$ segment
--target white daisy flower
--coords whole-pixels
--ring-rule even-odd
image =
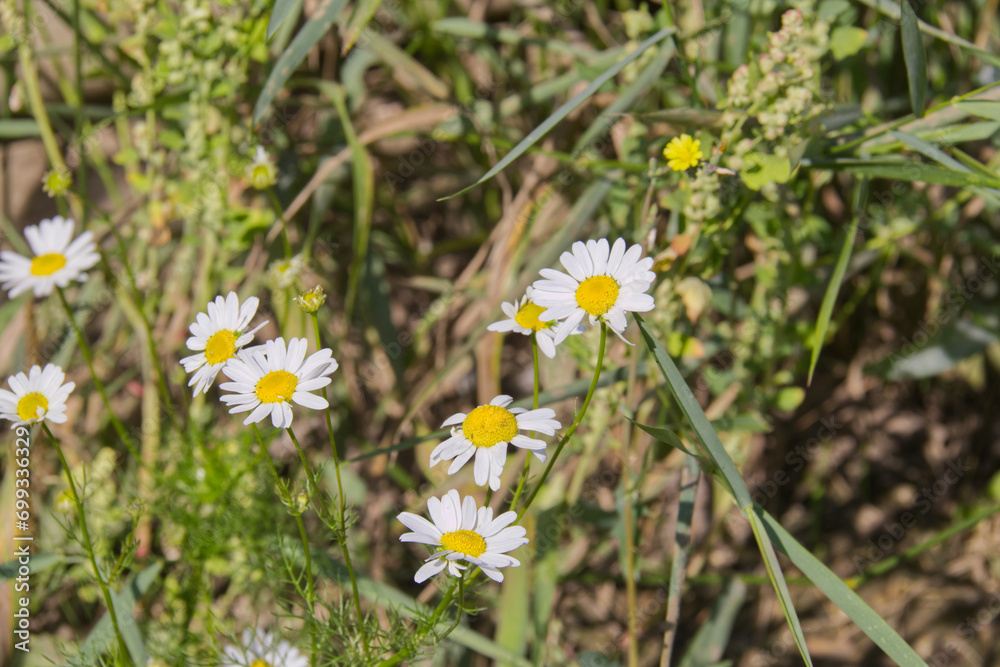
[[[421,543],[442,548],[434,553],[416,573],[413,580],[419,584],[448,567],[449,574],[458,577],[467,566],[458,564],[463,561],[480,567],[486,575],[495,581],[502,582],[504,577],[499,568],[520,566],[519,560],[504,554],[528,543],[525,529],[519,526],[507,527],[517,519],[517,513],[511,510],[493,519],[493,509],[479,506],[471,495],[461,499],[457,491],[453,489],[439,499],[434,497],[428,498],[428,509],[432,522],[413,513],[402,512],[396,518],[413,532],[403,534],[399,541]]]
[[[282,640],[275,634],[259,629],[252,631],[247,629],[242,632],[241,646],[229,645],[224,650],[220,667],[308,667],[309,662],[308,658],[286,641]]]
[[[233,381],[221,384],[220,388],[233,394],[221,396],[221,400],[230,407],[230,414],[251,411],[244,424],[259,422],[269,415],[274,426],[280,428],[288,428],[292,422],[291,402],[310,409],[323,410],[329,406],[326,400],[309,392],[322,388],[332,382],[329,376],[339,367],[330,349],[324,348],[306,358],[307,342],[305,338],[291,338],[287,346],[283,338],[266,341],[264,352],[244,353],[228,361],[221,371]]]
[[[506,461],[508,444],[531,451],[543,463],[546,459],[546,442],[517,433],[520,431],[536,431],[552,436],[561,425],[555,418],[555,412],[548,408],[537,409],[529,411],[523,408],[506,409],[513,399],[505,394],[493,399],[489,405],[479,406],[467,414],[458,413],[446,419],[442,426],[452,426],[451,437],[438,445],[430,454],[430,467],[441,461],[454,459],[447,474],[454,474],[475,455],[474,478],[477,485],[484,486],[488,483],[493,492],[499,490],[503,468]]]
[[[207,314],[199,312],[196,317],[196,322],[190,325],[191,336],[187,341],[187,348],[198,353],[179,360],[186,372],[194,374],[187,386],[195,386],[194,393],[206,393],[227,361],[237,356],[243,347],[253,339],[254,333],[265,325],[266,320],[250,331],[245,330],[256,313],[259,302],[256,297],[249,297],[241,306],[236,293],[231,291],[224,299],[221,295],[207,305]]]
[[[86,279],[86,271],[95,265],[99,260],[92,233],[87,230],[73,240],[74,221],[57,216],[51,219],[44,219],[37,225],[25,227],[24,235],[33,253],[34,258],[28,258],[11,251],[0,252],[0,279],[3,289],[8,289],[11,299],[31,289],[36,297],[49,296],[55,286],[63,288],[75,280],[82,281]]]
[[[627,325],[626,312],[645,312],[654,308],[654,298],[646,293],[656,275],[650,270],[654,260],[649,257],[641,259],[642,247],[637,243],[626,250],[626,242],[619,237],[610,249],[607,239],[573,243],[572,252],[564,252],[559,259],[570,275],[551,269],[543,269],[539,272],[546,279],[534,281],[533,301],[547,309],[538,316],[541,321],[562,320],[555,332],[555,343],[561,342],[588,314],[591,326],[602,320],[624,341],[623,333]]]
[[[251,183],[255,189],[262,190],[274,185],[277,180],[277,167],[272,163],[269,155],[263,146],[257,145],[255,156],[247,168],[247,175]]]
[[[65,375],[60,367],[50,363],[43,368],[36,365],[31,367],[27,375],[21,372],[8,378],[7,382],[12,392],[0,388],[0,418],[13,422],[11,428],[21,425],[38,422],[45,420],[60,424],[66,422],[66,400],[75,387],[75,382],[64,383]]]
[[[550,359],[555,357],[556,347],[554,328],[557,322],[553,321],[541,321],[538,316],[546,309],[532,301],[533,287],[529,286],[523,299],[512,303],[502,302],[501,309],[509,318],[491,324],[486,328],[490,331],[503,332],[514,332],[529,336],[533,334],[540,350]],[[583,333],[583,328],[578,326],[570,333]]]

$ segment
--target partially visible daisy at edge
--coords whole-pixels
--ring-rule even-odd
[[[56,286],[65,288],[73,281],[83,281],[87,277],[85,272],[94,266],[100,259],[91,231],[85,231],[73,240],[74,220],[56,216],[51,219],[42,219],[39,224],[26,227],[23,234],[35,257],[29,258],[12,251],[0,251],[0,279],[3,289],[9,290],[9,297],[13,298],[31,289],[36,297],[48,296]]]
[[[288,642],[280,639],[277,635],[261,629],[245,629],[242,634],[240,646],[230,645],[225,648],[221,657],[220,667],[309,667],[309,659]]]
[[[231,291],[226,297],[219,296],[207,304],[207,313],[199,312],[189,329],[192,335],[186,342],[188,349],[197,353],[179,360],[187,373],[194,373],[187,386],[195,386],[193,394],[206,393],[227,361],[235,357],[247,343],[253,340],[254,333],[268,322],[263,322],[250,331],[246,329],[255,315],[259,304],[257,297],[250,297],[240,304],[236,293]]]
[[[509,318],[492,323],[486,328],[490,331],[519,333],[527,336],[534,335],[539,348],[550,359],[555,358],[556,344],[554,329],[556,322],[539,320],[539,316],[545,309],[532,301],[533,288],[529,286],[526,290],[525,295],[521,300],[516,300],[512,303],[506,302],[501,303],[501,309]],[[579,327],[570,333],[583,333],[583,328]]]
[[[452,489],[439,499],[435,497],[428,498],[427,505],[431,521],[410,512],[401,512],[396,518],[413,532],[403,534],[399,541],[419,543],[442,548],[426,560],[424,565],[415,572],[414,581],[419,584],[447,568],[450,575],[460,577],[467,566],[458,563],[462,561],[477,566],[494,581],[502,582],[504,578],[500,568],[520,566],[520,562],[506,553],[528,543],[525,527],[511,525],[517,518],[517,512],[509,511],[494,518],[492,507],[479,507],[472,496],[460,497],[458,491]]]
[[[30,368],[28,374],[21,372],[9,377],[7,383],[11,391],[0,389],[0,418],[13,422],[11,428],[44,420],[60,424],[66,422],[66,401],[75,386],[74,382],[64,383],[65,377],[64,371],[58,366],[50,363],[43,368],[36,365]]]
[[[689,135],[683,134],[674,138],[664,147],[663,154],[668,161],[668,167],[674,171],[683,171],[691,167],[697,166],[703,157],[700,147],[700,141],[693,138]]]
[[[325,410],[329,405],[326,399],[309,392],[326,387],[331,381],[330,376],[339,366],[330,349],[324,348],[306,358],[307,342],[305,338],[291,338],[286,347],[285,339],[279,338],[265,342],[263,353],[257,350],[229,360],[221,370],[232,382],[221,383],[220,389],[232,393],[221,396],[222,402],[229,406],[231,414],[251,412],[242,424],[258,423],[268,416],[276,428],[290,428],[293,416],[291,403],[314,410]]]
[[[476,485],[483,486],[488,485],[494,491],[500,490],[501,476],[506,461],[508,444],[531,451],[542,462],[546,461],[545,441],[520,434],[519,431],[535,431],[552,436],[561,425],[551,408],[542,408],[529,411],[523,408],[506,409],[513,400],[511,396],[499,395],[487,405],[477,407],[467,414],[457,413],[444,421],[443,427],[452,426],[451,437],[439,444],[430,454],[430,468],[443,460],[454,460],[448,470],[449,475],[454,474],[474,456],[474,477]]]
[[[655,302],[652,296],[646,293],[655,278],[651,269],[654,258],[648,257],[641,259],[642,248],[638,243],[626,249],[626,242],[619,237],[610,249],[607,239],[574,242],[571,252],[563,252],[560,259],[568,274],[547,267],[539,272],[545,279],[535,280],[533,296],[534,302],[547,309],[538,316],[541,321],[562,320],[555,332],[556,343],[562,342],[588,315],[591,326],[603,321],[624,341],[631,345],[623,336],[627,323],[626,312],[645,312],[653,309]]]

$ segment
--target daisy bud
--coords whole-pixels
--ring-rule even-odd
[[[321,286],[318,285],[310,290],[303,291],[299,296],[294,299],[303,311],[309,314],[315,313],[325,303],[326,297],[325,293]]]
[[[44,192],[50,197],[63,196],[67,193],[72,184],[72,178],[70,173],[65,169],[60,169],[56,168],[49,171],[45,174],[42,180]]]

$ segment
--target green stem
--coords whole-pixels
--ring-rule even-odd
[[[77,336],[82,353],[96,387],[107,410],[109,418],[116,432],[130,452],[139,462],[143,459],[128,435],[123,424],[116,415],[111,405],[104,386],[94,369],[92,353],[80,328],[77,323],[72,309],[67,301],[62,288],[57,286],[56,291]]]
[[[82,500],[79,495],[67,461],[61,448],[60,442],[52,433],[43,420],[41,424],[43,429],[50,439],[56,450],[67,479],[72,500],[76,509],[81,530],[84,547],[105,601],[123,658],[129,660],[129,653],[120,629],[109,585],[104,579],[99,568],[87,525],[85,513]]]
[[[364,626],[362,610],[355,572],[350,555],[347,543],[346,514],[345,497],[340,469],[340,462],[333,428],[330,403],[327,394],[326,387],[322,387],[322,395],[328,404],[325,414],[332,456],[335,469],[338,492],[338,533],[337,538],[341,548],[351,583],[356,613],[366,656],[369,654],[369,640]],[[323,349],[317,313],[311,313],[317,349]]]
[[[602,322],[600,343],[595,373],[581,408],[573,422],[555,449],[538,481],[519,512],[515,521],[519,522],[536,497],[540,489],[546,480],[557,458],[581,422],[586,413],[595,391],[600,377],[606,348],[607,334],[607,324]]]
[[[911,113],[886,125],[870,134],[859,137],[844,144],[832,148],[831,153],[836,154],[848,151],[872,139],[887,133],[917,119]],[[935,112],[985,92],[997,86],[1000,82],[994,82],[960,96],[954,97],[925,111],[924,118]]]
[[[292,250],[287,231],[287,225],[284,214],[284,210],[279,201],[272,187],[268,186],[266,190],[273,208],[281,223],[282,229],[282,236],[285,255],[285,259],[291,259],[292,255]]]
[[[293,512],[298,528],[300,537],[303,546],[307,580],[306,595],[309,612],[310,639],[312,649],[310,657],[310,666],[315,667],[315,659],[317,652],[317,637],[313,622],[313,617],[316,599],[310,546],[301,515],[296,508]],[[251,424],[264,457],[267,461],[276,486],[280,485],[280,476],[269,453],[256,424]]]
[[[539,401],[540,377],[538,346],[536,335],[531,335],[534,371],[533,374],[534,379],[533,398],[533,409],[538,409]],[[530,462],[531,456],[530,452],[526,452],[525,459],[518,485],[509,505],[508,511],[514,510],[526,483],[530,466]]]

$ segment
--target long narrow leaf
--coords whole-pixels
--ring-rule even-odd
[[[609,129],[617,119],[617,115],[631,108],[661,76],[663,71],[669,63],[676,49],[671,39],[659,52],[634,81],[618,94],[615,99],[605,110],[601,117],[591,124],[583,133],[577,141],[571,154],[574,158],[578,156],[592,143]]]
[[[911,105],[914,114],[919,118],[923,116],[927,87],[926,57],[924,51],[918,18],[909,0],[900,0],[901,10],[901,27],[904,59],[906,65]]]
[[[636,313],[635,318],[643,337],[666,381],[667,386],[706,449],[710,457],[721,473],[728,488],[736,500],[739,507],[751,522],[772,583],[778,596],[788,624],[801,655],[807,665],[812,666],[811,658],[805,641],[803,632],[778,560],[766,532],[752,518],[753,503],[746,485],[699,404],[671,358],[640,316]]]
[[[256,103],[253,114],[253,125],[258,123],[288,79],[314,46],[326,33],[348,0],[325,0],[310,18],[275,63]]]
[[[451,195],[440,199],[442,201],[459,196],[477,187],[492,178],[520,156],[599,89],[603,85],[643,53],[650,47],[676,32],[676,28],[670,27],[659,31],[643,42],[628,56],[605,71],[581,92],[565,103],[530,133],[481,178],[471,185]]]
[[[800,544],[786,531],[776,519],[756,505],[753,511],[760,518],[768,535],[775,545],[833,602],[893,660],[902,667],[927,667],[927,665],[913,649],[859,596],[828,568]]]
[[[916,162],[896,161],[875,161],[851,159],[802,162],[814,169],[827,169],[852,173],[873,178],[882,178],[912,182],[934,183],[957,187],[972,187],[976,186],[993,187],[1000,187],[1000,179],[976,173],[965,173],[933,165]]]
[[[266,37],[269,41],[278,28],[291,13],[302,5],[302,0],[275,0],[274,6],[270,15],[266,33]]]
[[[814,331],[811,356],[807,382],[810,385],[827,332],[835,303],[852,253],[859,224],[864,213],[868,194],[868,182],[866,178],[861,184],[861,191],[858,205],[851,223],[845,235],[836,264],[825,293],[817,319]]]

